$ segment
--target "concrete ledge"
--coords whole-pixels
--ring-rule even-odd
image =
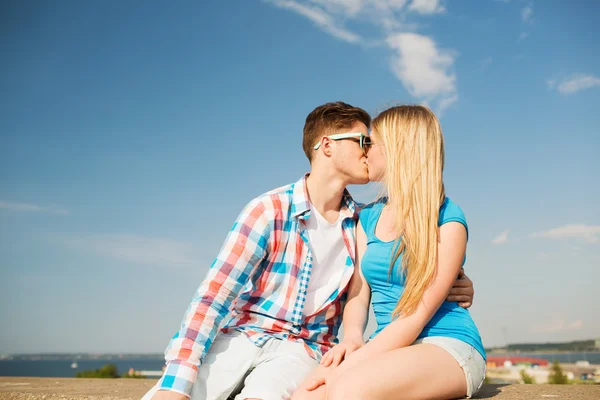
[[[0,377],[0,399],[15,400],[63,400],[67,399],[86,400],[111,400],[140,399],[157,381],[153,379],[96,379],[58,378]],[[476,398],[503,400],[557,399],[561,400],[572,399],[595,400],[600,399],[600,385],[485,385]]]

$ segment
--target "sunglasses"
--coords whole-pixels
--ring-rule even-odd
[[[332,140],[342,140],[349,139],[359,143],[360,147],[365,155],[366,155],[368,151],[372,144],[371,138],[363,133],[359,132],[352,132],[348,133],[343,133],[330,135],[326,137]],[[321,141],[314,146],[314,150],[318,150],[321,145]]]

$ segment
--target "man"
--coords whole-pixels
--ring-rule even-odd
[[[261,195],[247,205],[234,224],[221,250],[187,310],[180,330],[172,339],[165,353],[167,363],[164,375],[145,398],[160,399],[225,399],[234,395],[236,400],[247,399],[278,400],[289,397],[308,372],[318,365],[318,360],[336,341],[348,284],[354,270],[355,230],[359,209],[345,188],[350,184],[363,184],[368,182],[366,155],[369,145],[368,128],[371,118],[365,111],[341,102],[319,106],[309,114],[304,127],[303,148],[311,164],[311,171],[297,182]],[[458,280],[449,300],[466,302],[469,307],[472,300],[472,282],[466,277]]]

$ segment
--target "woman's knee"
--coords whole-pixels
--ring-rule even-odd
[[[314,400],[317,398],[316,397],[312,395],[312,393],[303,388],[302,388],[295,390],[292,395],[291,400]]]
[[[302,390],[295,390],[292,395],[291,400],[308,400],[302,392]]]
[[[328,384],[327,391],[327,400],[363,400],[369,398],[365,392],[365,386],[356,380],[346,379],[344,376]]]

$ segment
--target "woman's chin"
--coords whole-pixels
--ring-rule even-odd
[[[370,172],[369,177],[369,182],[382,182],[382,177],[379,173],[379,175],[371,174]]]

